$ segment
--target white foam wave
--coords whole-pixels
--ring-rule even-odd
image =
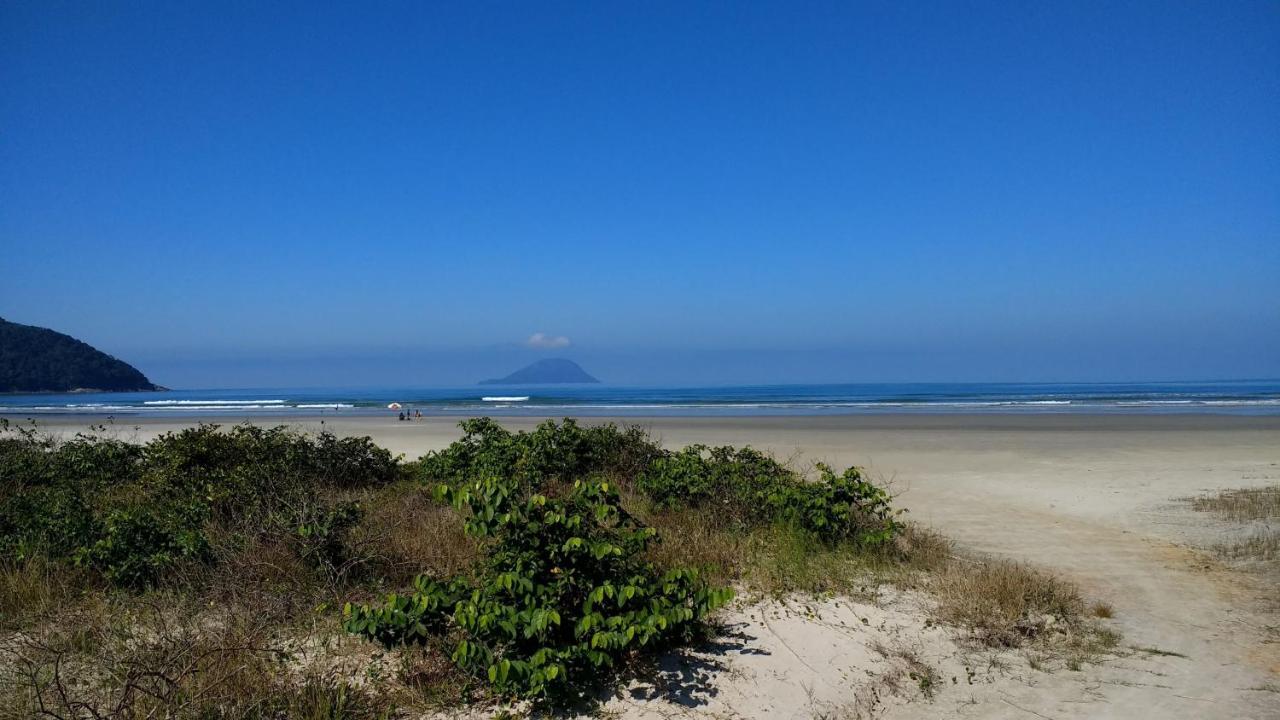
[[[268,404],[279,405],[285,404],[286,400],[156,400],[154,401],[145,401],[142,405],[151,406],[212,406],[223,405],[227,406],[248,405],[264,405]]]
[[[1275,399],[1253,400],[1208,400],[1204,401],[1204,405],[1221,406],[1234,406],[1257,405],[1275,406],[1280,405],[1280,398]]]
[[[303,409],[308,409],[317,408],[328,409],[351,408],[355,405],[343,403],[323,403],[319,404],[299,404],[292,407]]]
[[[486,396],[481,398],[482,401],[487,402],[521,402],[529,400],[530,396]]]
[[[287,410],[291,406],[283,405],[245,404],[247,405],[197,405],[167,406],[140,408],[148,411],[185,412],[198,411],[235,412],[243,410],[267,410],[276,411]]]

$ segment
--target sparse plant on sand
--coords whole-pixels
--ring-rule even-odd
[[[1235,526],[1227,539],[1212,544],[1209,549],[1229,563],[1256,570],[1273,585],[1280,581],[1280,484],[1249,488],[1224,490],[1187,499],[1193,510],[1208,513]]]

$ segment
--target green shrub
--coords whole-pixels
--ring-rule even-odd
[[[811,482],[762,453],[750,448],[691,446],[655,459],[636,482],[636,490],[661,509],[702,508],[712,509],[721,521],[750,527],[779,522],[791,524],[829,542],[850,540],[867,545],[881,544],[893,537],[896,527],[888,493],[864,479],[856,467],[838,475],[826,465],[818,465],[819,478]]]
[[[328,432],[312,437],[282,426],[268,429],[244,424],[223,432],[218,426],[206,424],[163,435],[144,446],[145,470],[151,490],[179,496],[198,495],[204,498],[215,512],[226,515],[268,511],[277,506],[299,503],[321,489],[377,488],[398,478],[397,464],[390,452],[373,444],[369,438],[338,438]]]
[[[47,555],[51,557],[71,557],[77,549],[92,543],[101,532],[101,522],[95,515],[80,488],[72,482],[27,487],[19,492],[8,494],[0,501],[0,553],[13,560],[22,560],[37,555]]]
[[[486,478],[458,487],[440,486],[440,494],[466,515],[466,532],[485,541],[486,561],[476,581],[418,579],[412,596],[391,595],[380,605],[345,606],[345,629],[388,645],[418,642],[453,631],[457,635],[452,658],[461,669],[487,680],[500,693],[559,702],[574,699],[605,681],[609,672],[627,657],[690,638],[709,614],[733,597],[730,589],[708,588],[692,570],[677,569],[661,574],[641,557],[655,534],[624,511],[616,492],[606,481],[580,480],[556,494],[535,493],[511,478]]]
[[[105,520],[100,538],[91,545],[78,552],[78,559],[101,572],[109,581],[121,586],[137,588],[149,585],[181,560],[203,560],[209,552],[208,542],[202,530],[205,508],[196,502],[184,507],[156,507],[112,510]]]
[[[818,464],[820,476],[817,482],[798,482],[781,487],[768,496],[768,504],[776,517],[786,520],[827,540],[851,540],[863,545],[874,546],[890,541],[898,529],[887,492],[864,479],[857,468],[849,468],[839,475],[827,466]]]
[[[766,455],[751,448],[718,447],[710,448],[704,445],[692,445],[678,451],[667,453],[651,462],[637,480],[636,488],[658,507],[669,508],[700,507],[709,504],[739,520],[747,520],[766,511],[760,504],[781,488],[803,481],[795,473]]]
[[[530,432],[511,433],[490,418],[475,418],[462,421],[463,437],[444,450],[427,454],[419,462],[419,471],[427,481],[460,484],[476,478],[499,476],[511,478],[523,483],[536,484],[554,478],[568,479],[594,474],[606,474],[620,481],[629,482],[663,452],[640,427],[620,428],[612,423],[584,428],[568,417],[560,424],[547,420]]]
[[[360,505],[355,502],[343,502],[327,507],[309,507],[299,514],[295,535],[301,557],[332,575],[341,571],[348,560],[346,537],[348,532],[358,524],[363,514]]]
[[[180,562],[210,560],[210,529],[216,524],[230,538],[273,533],[293,538],[300,554],[318,566],[334,571],[346,561],[342,546],[347,531],[358,519],[358,509],[324,500],[320,494],[381,487],[399,478],[400,469],[395,457],[366,438],[338,438],[330,434],[309,436],[281,427],[267,429],[245,425],[225,430],[208,424],[162,435],[143,446],[93,435],[79,435],[65,442],[4,423],[0,433],[0,554],[16,561],[39,553],[53,560],[77,563],[99,571],[109,582],[132,588],[152,584]]]
[[[637,427],[622,429],[610,423],[584,429],[571,419],[543,422],[531,432],[510,432],[488,417],[460,422],[464,437],[443,450],[423,456],[418,467],[425,479],[457,487],[480,478],[503,477],[527,489],[552,481],[607,475],[661,509],[708,509],[723,524],[744,528],[782,522],[815,534],[825,542],[851,541],[868,546],[890,540],[897,528],[887,492],[864,479],[855,467],[838,475],[825,466],[818,466],[819,476],[814,483],[764,453],[751,448],[692,446],[673,452],[662,449]]]
[[[69,441],[59,443],[28,428],[12,427],[6,422],[0,423],[0,554],[19,560],[38,553],[57,557],[68,556],[94,539],[101,531],[101,520],[95,512],[94,503],[99,494],[120,484],[127,484],[137,479],[141,450],[136,446],[116,440],[81,434]]]

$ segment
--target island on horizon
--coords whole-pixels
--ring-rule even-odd
[[[502,378],[481,380],[478,384],[485,385],[567,384],[598,384],[600,381],[587,373],[574,361],[562,358],[551,358],[537,361]]]

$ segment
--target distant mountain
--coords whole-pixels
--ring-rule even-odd
[[[479,384],[504,384],[513,385],[567,383],[600,383],[597,379],[589,375],[576,363],[568,359],[557,358],[539,360],[503,378],[484,380]]]
[[[137,369],[72,337],[49,329],[9,322],[0,317],[0,393],[32,392],[111,391],[148,391],[164,389],[153,384]]]

